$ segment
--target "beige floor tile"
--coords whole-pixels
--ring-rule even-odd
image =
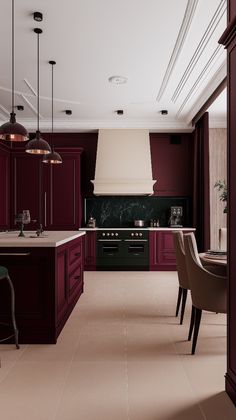
[[[60,363],[56,362],[50,363],[34,362],[19,362],[9,373],[5,379],[0,384],[0,399],[1,413],[5,413],[2,418],[6,420],[51,420],[55,414],[58,401],[61,396],[61,391],[69,365],[66,363]]]
[[[2,363],[0,370],[0,406],[3,420],[207,420],[236,420],[236,409],[224,391],[224,376],[226,368],[226,335],[225,316],[208,313],[204,313],[200,330],[196,354],[191,356],[191,344],[187,339],[191,308],[190,295],[187,302],[184,324],[180,327],[179,320],[174,316],[178,289],[178,280],[175,272],[85,272],[85,290],[61,334],[56,345],[36,345],[22,346],[19,351],[8,345],[0,345],[0,356]]]
[[[107,419],[118,420],[129,420],[127,416],[127,401],[126,388],[127,390],[125,365],[124,363],[111,361],[112,362],[100,363],[84,362],[74,363],[72,368],[68,376],[63,395],[57,412],[56,420],[103,420]]]

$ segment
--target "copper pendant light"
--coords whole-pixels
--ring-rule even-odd
[[[52,152],[48,154],[43,158],[43,162],[46,163],[54,164],[58,164],[62,163],[62,159],[59,153],[55,152],[54,148],[53,147],[53,128],[54,130],[53,121],[53,86],[54,88],[53,68],[56,63],[56,62],[51,60],[49,63],[52,67],[52,132],[51,130],[52,138]]]
[[[9,122],[5,123],[4,124],[0,126],[0,138],[1,140],[12,141],[16,142],[27,141],[29,137],[27,131],[24,126],[16,122],[16,115],[14,111],[14,0],[12,0],[12,111],[10,114],[10,118]]]
[[[42,29],[38,28],[35,28],[34,31],[37,35],[37,109],[37,129],[35,138],[27,143],[26,150],[26,152],[32,154],[43,155],[51,153],[51,149],[49,144],[41,137],[41,134],[39,130],[39,96],[40,98],[39,91],[39,36],[42,32]]]

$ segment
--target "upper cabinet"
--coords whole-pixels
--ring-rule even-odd
[[[41,204],[40,198],[41,194],[41,158],[27,154],[25,151],[18,151],[16,152],[12,152],[12,161],[11,184],[11,226],[15,228],[15,215],[27,209],[30,210],[31,219],[40,222]],[[31,223],[28,228],[36,229],[36,223]]]
[[[10,208],[10,153],[7,147],[1,144],[0,145],[0,204],[0,229],[8,229],[10,226],[9,210]]]
[[[43,164],[43,186],[42,190],[43,208],[43,222],[45,229],[69,230],[74,229],[78,229],[81,225],[81,210],[81,184],[80,161],[82,149],[61,148],[56,150],[60,153],[63,161],[62,164],[57,165]]]
[[[36,219],[38,223],[42,223],[45,230],[73,230],[78,229],[81,225],[81,220],[82,216],[81,211],[80,170],[80,161],[82,149],[78,148],[60,148],[56,149],[62,156],[63,164],[53,165],[42,163],[42,157],[33,156],[21,151],[15,151],[12,155],[12,200],[13,204],[12,209],[12,224],[14,227],[14,215],[20,212],[24,209],[29,209],[31,214],[31,219]],[[30,225],[29,227],[34,229],[36,225]]]
[[[151,155],[152,161],[153,179],[157,180],[154,186],[154,195],[165,196],[191,196],[192,192],[193,153],[192,144],[192,134],[151,134],[150,137]]]

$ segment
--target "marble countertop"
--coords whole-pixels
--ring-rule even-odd
[[[24,231],[25,237],[18,237],[19,231],[0,232],[0,247],[57,247],[81,236],[86,234],[86,232],[81,230],[82,231],[47,231],[43,232],[42,236],[37,237],[35,231]]]
[[[116,230],[114,231],[121,230],[132,230],[130,231],[139,230],[158,231],[173,231],[177,230],[190,231],[195,231],[196,229],[192,227],[182,227],[178,228],[164,227],[136,227],[124,228],[126,227],[118,228],[114,227],[106,228],[102,228],[96,227],[94,228],[84,227],[79,229],[81,230],[79,231],[95,231],[100,230],[104,231],[109,230]]]

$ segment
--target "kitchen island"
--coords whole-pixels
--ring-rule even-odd
[[[70,314],[83,291],[84,250],[84,238],[85,232],[73,231],[51,231],[45,232],[39,237],[33,232],[25,232],[25,237],[18,237],[18,232],[8,232],[0,233],[0,264],[7,267],[14,286],[16,302],[15,306],[16,314],[16,320],[19,331],[19,343],[56,343],[58,337]],[[7,321],[10,307],[9,292],[5,283],[1,281],[0,290],[0,321]]]

